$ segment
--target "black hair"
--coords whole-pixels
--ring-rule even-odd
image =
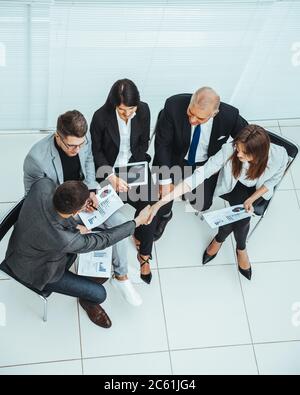
[[[128,107],[138,106],[140,103],[140,95],[137,87],[134,82],[128,79],[121,79],[116,81],[111,88],[105,104],[105,107],[109,110],[115,110],[116,107],[122,104]]]
[[[57,188],[54,194],[53,199],[53,203],[54,207],[59,213],[66,214],[72,214],[78,211],[82,208],[89,197],[89,191],[87,186],[83,182],[79,181],[66,181]]]

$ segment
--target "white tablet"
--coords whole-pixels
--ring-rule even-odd
[[[128,163],[127,165],[119,167],[114,167],[114,171],[117,176],[121,178],[125,181],[131,186],[147,185],[148,181],[148,163],[149,162],[145,161],[144,162],[140,162]]]

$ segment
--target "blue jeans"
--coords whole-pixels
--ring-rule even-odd
[[[82,299],[86,302],[93,304],[100,304],[104,302],[106,298],[106,291],[104,287],[83,276],[80,276],[69,271],[69,269],[72,265],[76,258],[76,254],[67,266],[64,274],[61,279],[56,282],[47,284],[44,290],[58,293]]]

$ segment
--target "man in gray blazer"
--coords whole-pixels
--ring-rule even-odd
[[[95,167],[92,153],[90,136],[87,123],[83,115],[77,110],[68,111],[58,117],[56,133],[47,136],[34,145],[26,157],[24,163],[24,181],[25,191],[27,194],[33,183],[40,178],[47,177],[51,179],[58,185],[69,180],[83,181],[88,187],[94,207],[97,207],[98,203],[95,193],[99,185],[96,181],[95,174]],[[123,240],[118,243],[114,248],[116,255],[113,262],[114,272],[114,276],[111,281],[128,303],[137,306],[142,303],[142,299],[135,289],[128,277],[128,267],[127,254],[128,240]],[[127,221],[127,219],[120,211],[116,211],[105,223],[106,226],[111,227],[119,225]],[[93,210],[91,205],[87,210]]]
[[[24,202],[17,222],[10,239],[4,262],[20,281],[33,288],[55,292],[79,298],[79,303],[86,311],[89,317],[96,325],[106,328],[111,327],[111,321],[100,305],[106,298],[106,293],[104,287],[87,278],[72,273],[68,270],[75,259],[77,253],[86,253],[91,251],[104,249],[133,234],[136,227],[146,223],[150,212],[150,206],[146,207],[135,220],[129,221],[119,226],[94,233],[89,233],[85,227],[77,224],[73,217],[90,204],[89,191],[86,185],[79,181],[68,181],[56,188],[56,184],[48,178],[42,178],[34,183]]]
[[[33,183],[37,180],[43,177],[48,177],[54,181],[57,185],[69,180],[79,180],[84,182],[91,192],[90,197],[94,200],[95,191],[99,186],[95,177],[95,168],[91,148],[91,140],[86,120],[82,114],[76,110],[68,111],[58,117],[56,133],[45,137],[34,145],[26,156],[23,167],[24,173],[24,182],[25,192],[28,193]]]

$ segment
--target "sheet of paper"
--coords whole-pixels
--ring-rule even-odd
[[[252,213],[247,213],[243,206],[244,205],[236,205],[234,206],[226,207],[226,208],[209,212],[202,214],[202,216],[206,221],[211,228],[216,228],[227,224],[232,223],[245,218],[251,217]]]
[[[112,254],[112,247],[109,247],[103,250],[93,251],[88,253],[80,254],[79,255],[78,274],[85,276],[111,278]]]
[[[92,229],[100,225],[107,220],[110,216],[124,205],[124,204],[113,188],[110,184],[108,184],[100,189],[97,193],[96,197],[98,198],[99,205],[96,211],[90,212],[80,212],[79,216],[88,230]]]

